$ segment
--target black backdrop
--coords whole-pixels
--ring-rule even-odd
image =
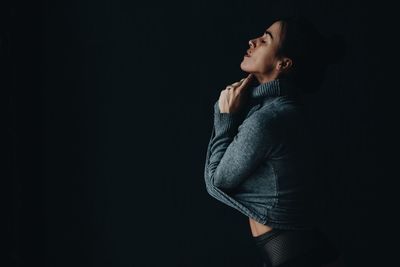
[[[396,99],[394,45],[391,37],[397,33],[391,27],[396,18],[384,4],[361,1],[202,1],[158,2],[103,0],[64,1],[3,1],[1,5],[1,45],[2,95],[6,126],[3,154],[6,165],[2,189],[4,242],[6,247],[3,266],[260,266],[260,258],[251,239],[248,218],[210,197],[205,190],[203,174],[206,149],[212,129],[212,106],[224,86],[245,77],[239,66],[249,38],[256,36],[267,26],[262,22],[279,12],[298,13],[309,16],[325,34],[338,33],[345,37],[349,51],[342,62],[329,68],[321,91],[308,98],[308,111],[315,124],[316,142],[320,142],[320,173],[329,198],[320,226],[343,252],[347,266],[386,266],[396,247],[382,243],[394,240],[394,223],[390,215],[394,214],[396,194],[388,182],[398,177],[386,166],[396,167],[394,149],[395,134],[383,127],[396,124],[396,108],[388,101]]]

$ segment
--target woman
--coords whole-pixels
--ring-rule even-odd
[[[324,69],[328,61],[326,57],[322,57],[327,50],[324,40],[310,22],[299,17],[277,19],[259,36],[249,41],[249,47],[240,66],[242,70],[248,73],[247,77],[226,87],[220,94],[218,101],[214,104],[214,127],[207,151],[204,177],[208,194],[248,216],[251,232],[264,260],[264,266],[321,266],[337,258],[338,252],[317,228],[319,201],[315,187],[314,156],[310,134],[307,129],[302,110],[302,97],[306,94],[317,90],[322,80]]]

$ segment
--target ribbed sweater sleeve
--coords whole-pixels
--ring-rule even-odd
[[[229,137],[231,138],[236,134],[237,130],[242,118],[241,113],[224,113],[220,112],[218,101],[214,104],[214,126],[216,135],[221,136]]]
[[[211,136],[207,153],[205,173],[206,182],[208,187],[212,186],[220,189],[226,192],[236,187],[244,180],[249,177],[252,173],[259,165],[272,151],[276,142],[272,130],[274,119],[274,112],[267,112],[257,111],[243,121],[240,113],[221,113],[219,109],[217,100],[214,106],[214,129],[215,134]]]

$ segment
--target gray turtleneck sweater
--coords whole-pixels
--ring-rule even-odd
[[[313,223],[311,215],[314,201],[312,188],[313,168],[312,147],[302,115],[300,93],[294,85],[284,80],[273,80],[250,89],[247,106],[239,113],[220,113],[217,100],[214,105],[214,126],[208,147],[204,172],[205,182],[207,191],[211,196],[263,224],[267,224],[272,227],[284,229],[298,229],[311,228]]]

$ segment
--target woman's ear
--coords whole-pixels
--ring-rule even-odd
[[[278,62],[277,67],[276,67],[278,71],[283,72],[287,72],[291,67],[293,63],[291,59],[286,57],[284,58]]]

